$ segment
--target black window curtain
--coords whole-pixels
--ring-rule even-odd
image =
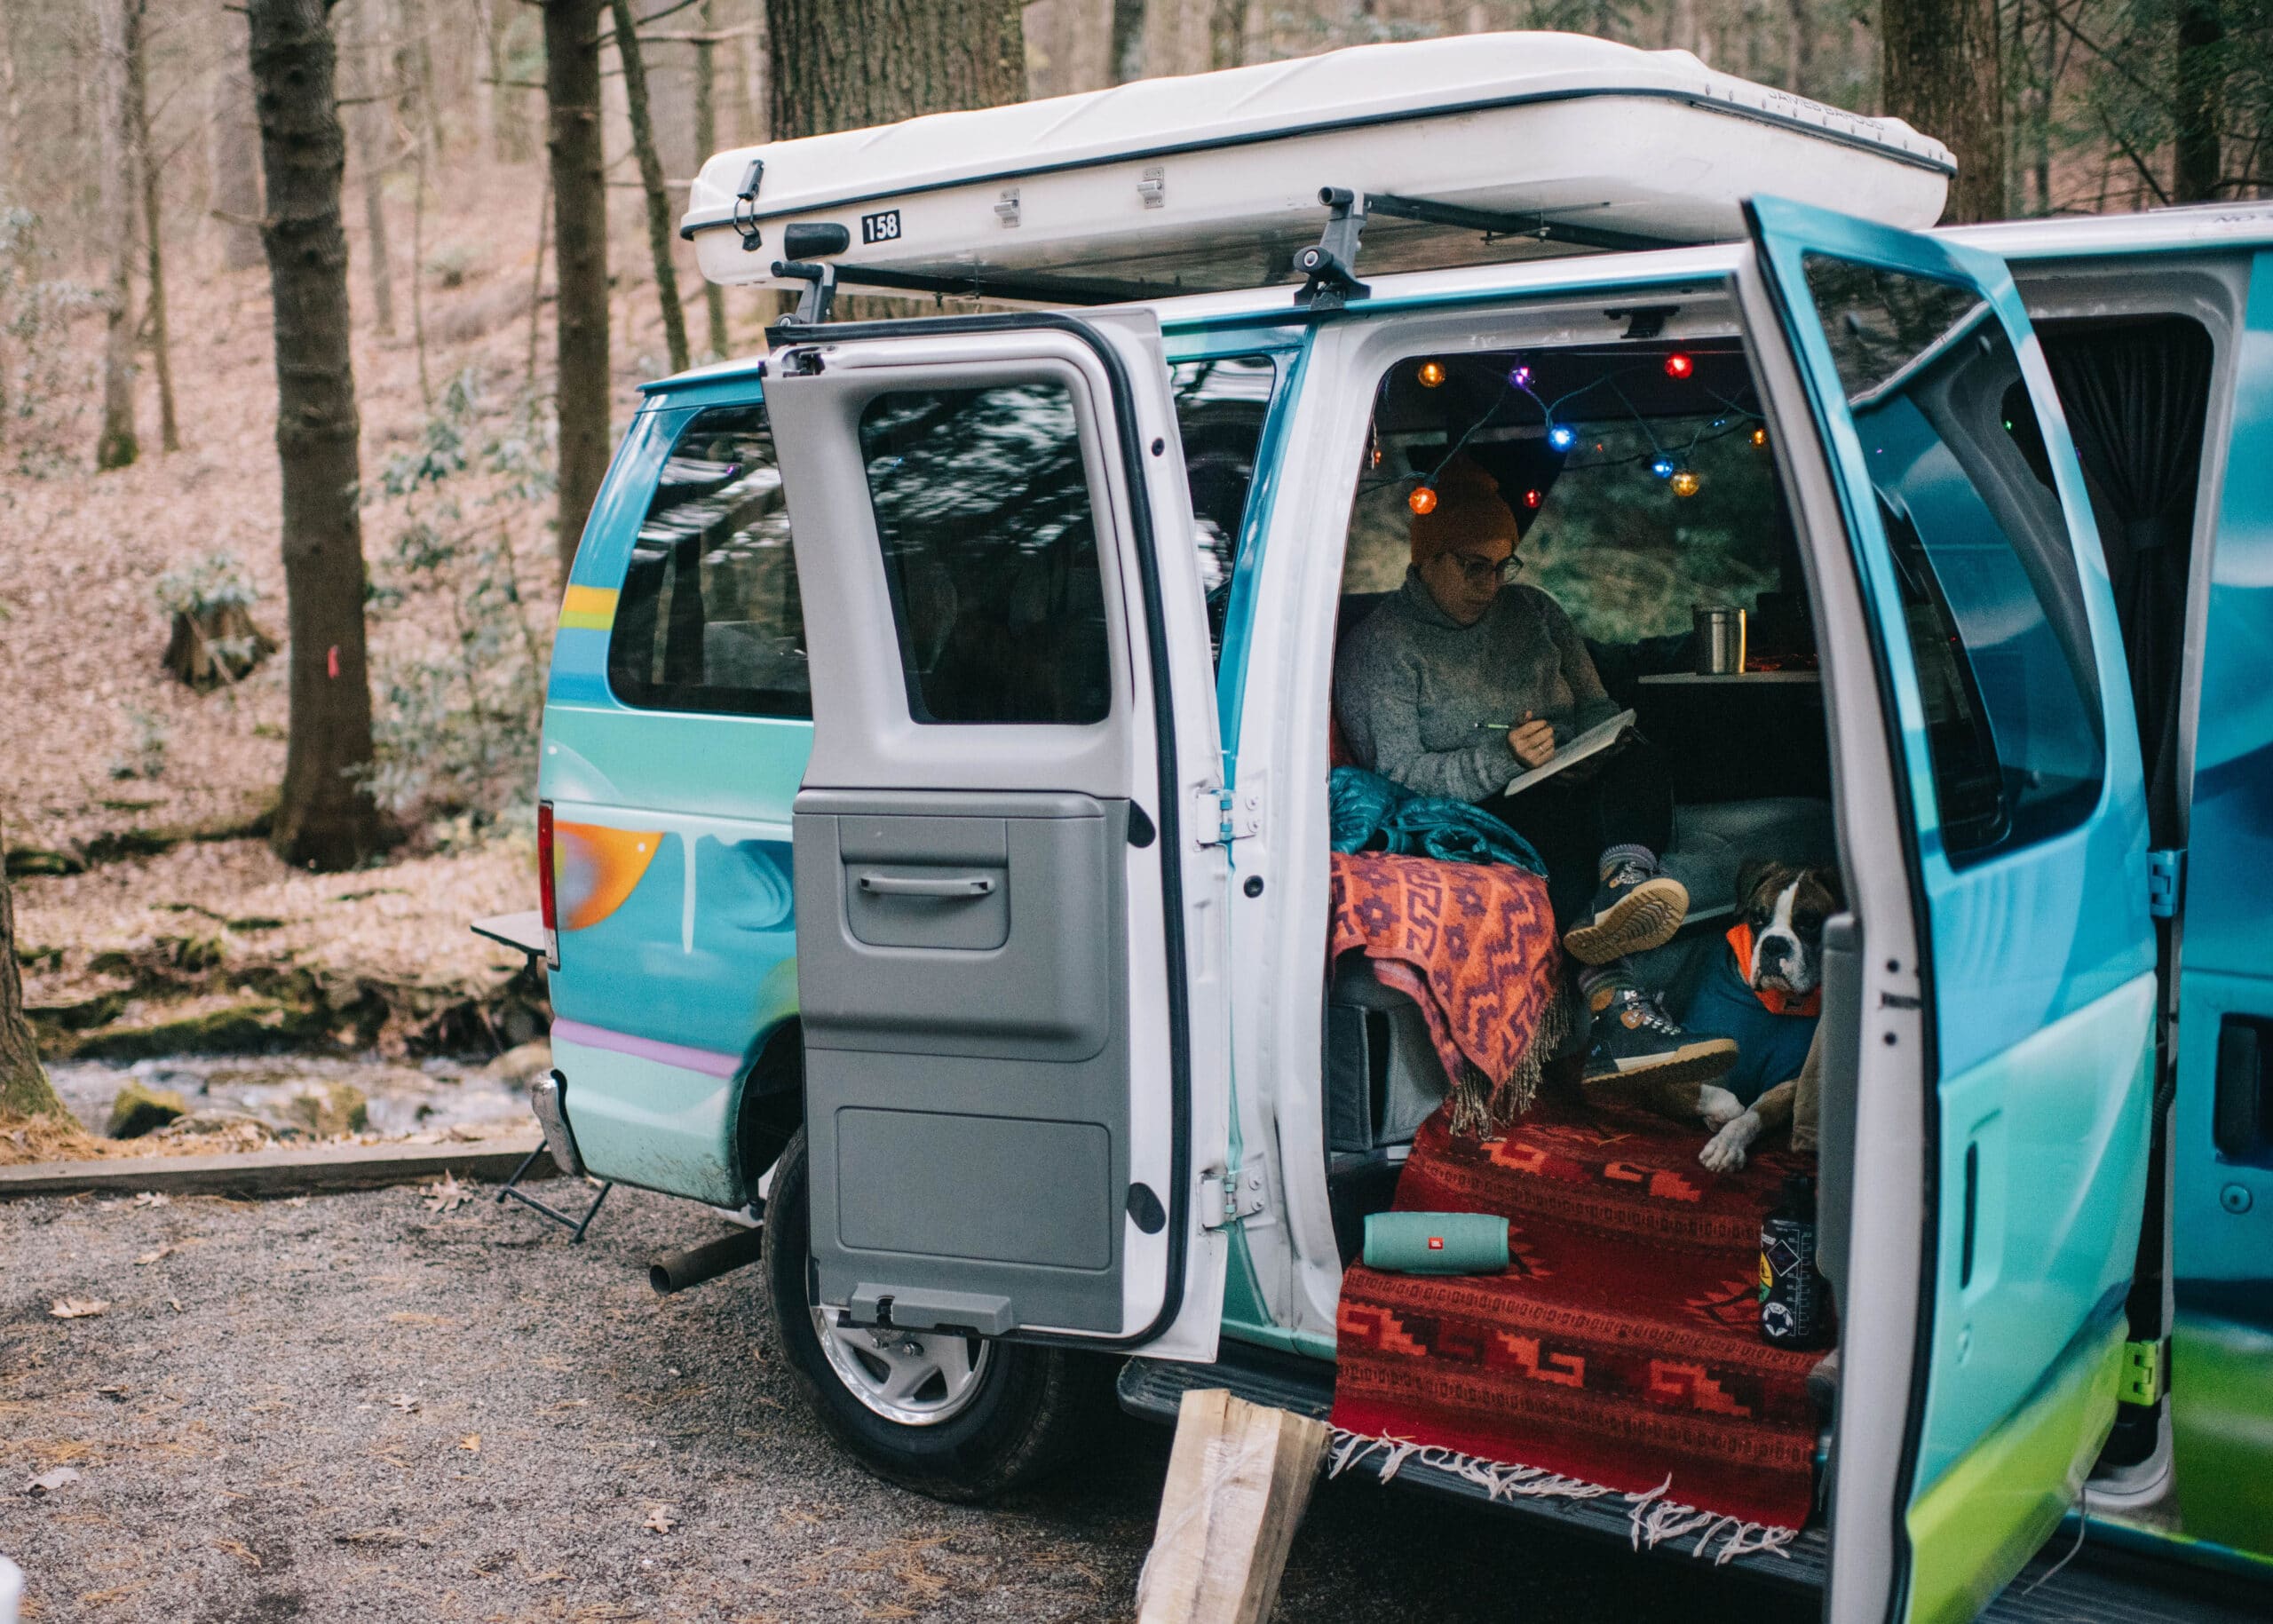
[[[2190,557],[2214,353],[2208,334],[2193,320],[2171,316],[2144,321],[2045,322],[2039,329],[2045,353],[2094,500],[2125,646],[2146,772],[2152,836],[2158,845],[2175,842],[2179,703]]]

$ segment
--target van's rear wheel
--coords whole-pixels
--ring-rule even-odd
[[[965,1501],[990,1499],[1061,1465],[1085,1435],[1097,1408],[1098,1382],[1092,1361],[1064,1351],[933,1333],[883,1332],[837,1327],[819,1306],[810,1249],[806,1136],[801,1128],[778,1161],[767,1205],[763,1257],[771,1335],[819,1419],[869,1469],[890,1480],[941,1500]]]

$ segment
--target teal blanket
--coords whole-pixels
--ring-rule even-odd
[[[1415,793],[1375,772],[1347,766],[1332,769],[1329,787],[1330,844],[1334,851],[1345,853],[1371,851],[1460,863],[1509,865],[1544,877],[1546,867],[1533,846],[1502,821],[1465,802]]]

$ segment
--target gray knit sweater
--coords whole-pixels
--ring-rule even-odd
[[[1553,724],[1558,744],[1616,714],[1576,628],[1553,597],[1529,584],[1504,588],[1478,622],[1461,628],[1443,611],[1417,574],[1409,569],[1404,584],[1345,638],[1336,656],[1334,707],[1345,741],[1358,763],[1415,791],[1477,803],[1499,792],[1523,769],[1501,730],[1530,713]]]

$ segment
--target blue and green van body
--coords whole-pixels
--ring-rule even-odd
[[[1955,496],[1923,440],[1905,453],[1903,404],[1842,391],[1833,347],[1790,306],[1821,253],[1971,282],[2039,381],[2047,376],[2030,324],[2171,315],[2198,322],[2211,340],[2205,437],[2181,606],[2163,609],[2161,657],[2182,670],[2168,737],[2142,753],[2123,643],[2131,609],[2095,557],[2081,563],[2082,661],[2107,706],[2080,801],[2047,836],[1981,861],[1941,828],[1931,795],[1917,795],[1891,887],[1915,907],[1910,992],[1880,992],[1885,1048],[1925,1044],[1936,1095],[1913,1189],[1874,1198],[1868,1107],[1857,1119],[1849,1271],[1899,1231],[1922,1248],[1918,1341],[1885,1446],[1903,1464],[1894,1541],[1910,1553],[1897,1618],[1971,1617],[2044,1541],[2092,1477],[2091,1525],[2115,1539],[2273,1582],[2273,213],[2194,214],[1911,236],[1765,201],[1757,206],[1755,313],[1779,306],[1790,337],[1789,399],[1803,400],[1841,492],[1880,491],[1879,505],[1841,495],[1863,618],[1905,614],[1889,529]],[[629,698],[620,612],[634,570],[678,543],[657,491],[725,477],[687,447],[690,430],[763,405],[764,365],[717,365],[649,386],[584,534],[564,601],[546,701],[539,793],[550,820],[557,900],[553,1056],[576,1153],[591,1174],[725,1209],[755,1208],[771,1161],[802,1116],[792,820],[813,735],[795,681],[769,677],[738,709],[676,709],[653,689]],[[1228,820],[1247,764],[1272,760],[1241,732],[1276,714],[1249,690],[1288,679],[1265,592],[1306,473],[1301,438],[1325,419],[1313,360],[1337,321],[1436,321],[1579,286],[1691,288],[1728,267],[1646,254],[1577,262],[1579,268],[1384,280],[1360,309],[1290,321],[1284,294],[1175,301],[1154,307],[1168,365],[1184,378],[1234,360],[1247,378],[1238,432],[1252,472],[1216,525],[1228,566],[1211,598],[1219,655],[1213,675]],[[1286,1235],[1230,1223],[1220,1328],[1227,1345],[1330,1360],[1332,1335],[1286,1312]],[[1904,638],[1885,636],[1885,725],[1895,780],[1930,784],[1935,764]],[[2086,487],[2058,410],[2042,426],[2059,500],[2079,535],[2106,525],[2107,492]],[[1247,1049],[1235,1038],[1228,1167],[1246,1167],[1267,1125],[1238,1088]],[[2099,1459],[2119,1398],[2136,1446],[2119,1470]],[[669,638],[671,608],[649,598],[645,638]],[[783,547],[787,528],[737,545]]]

